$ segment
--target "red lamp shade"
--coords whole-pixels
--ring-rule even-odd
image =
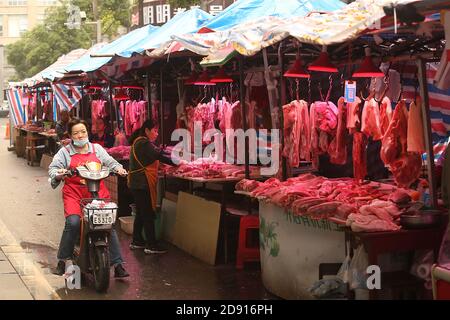
[[[193,85],[197,79],[198,77],[198,73],[194,71],[189,78],[185,80],[184,84],[187,85]]]
[[[334,73],[338,72],[338,71],[337,67],[330,62],[328,53],[326,52],[321,52],[317,60],[316,60],[308,66],[308,70],[311,71],[316,71]]]
[[[89,91],[94,90],[101,90],[102,88],[102,86],[98,85],[88,85],[84,87],[84,89]]]
[[[353,73],[352,77],[371,77],[369,78],[376,77],[384,77],[385,75],[381,70],[374,65],[371,56],[366,56],[363,62],[357,70]]]
[[[303,78],[310,78],[310,74],[305,71],[302,65],[302,60],[299,58],[297,58],[294,63],[292,67],[284,73],[284,77]]]
[[[233,79],[226,74],[223,67],[221,67],[213,77],[212,79],[211,77],[211,82],[216,83],[232,83],[233,81]]]
[[[211,82],[210,78],[206,70],[204,70],[200,75],[196,81],[195,80],[194,85],[217,85],[213,82]]]
[[[124,91],[120,89],[121,90],[118,90],[116,94],[115,94],[113,99],[118,101],[121,100],[127,100],[129,99],[128,95],[126,95]]]

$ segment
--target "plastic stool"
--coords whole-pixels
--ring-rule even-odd
[[[254,229],[259,230],[259,217],[255,215],[247,215],[241,217],[240,222],[239,235],[237,255],[236,268],[239,269],[243,269],[244,265],[244,262],[256,261],[260,261],[259,241],[257,247],[247,247],[248,234],[248,230]]]

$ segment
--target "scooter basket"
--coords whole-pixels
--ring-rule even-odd
[[[116,222],[117,214],[118,207],[116,203],[112,202],[108,199],[81,199],[81,205],[82,211],[85,218],[89,223],[91,228],[96,230],[101,229],[108,229],[112,227]]]

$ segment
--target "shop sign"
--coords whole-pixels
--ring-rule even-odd
[[[348,80],[350,81],[345,81],[345,91],[344,96],[346,104],[347,103],[351,103],[355,102],[356,94],[356,82],[354,81]]]
[[[303,226],[328,231],[336,231],[343,232],[343,229],[339,227],[336,223],[329,221],[325,219],[317,220],[311,219],[311,217],[307,216],[301,216],[295,215],[291,212],[287,212],[289,213],[286,213],[286,219],[288,222],[303,225]]]
[[[187,7],[176,7],[169,4],[167,0],[149,0],[143,2],[143,25],[149,25],[147,24],[157,25],[161,25],[167,22],[175,16],[176,14],[184,12],[190,9],[197,8],[201,7],[198,5]],[[214,16],[219,14],[226,8],[235,2],[235,0],[213,0],[208,4],[208,8],[207,12]]]

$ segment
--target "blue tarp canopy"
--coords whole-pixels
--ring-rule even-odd
[[[165,43],[172,40],[171,36],[197,32],[205,23],[213,18],[213,16],[203,10],[195,8],[178,14],[172,19],[162,26],[156,31],[152,33],[151,37],[145,37],[140,41],[134,45],[128,47],[127,49],[117,53],[117,55],[124,57],[130,57],[135,53],[142,53],[146,50],[156,49]]]
[[[228,29],[251,20],[255,20],[265,16],[272,16],[280,18],[289,18],[299,16],[305,16],[309,13],[315,11],[324,12],[337,10],[343,8],[346,4],[339,0],[318,0],[314,1],[310,0],[241,0],[236,2],[227,8],[221,13],[203,26],[218,31]]]
[[[112,55],[109,57],[91,57],[90,55],[86,55],[81,58],[65,68],[66,72],[90,72],[94,71],[98,69],[109,62],[113,57],[119,53],[127,50],[130,46],[135,44],[142,40],[149,37],[160,28],[148,24],[147,26],[134,30],[127,34],[104,46],[99,50],[95,52],[95,55]]]

